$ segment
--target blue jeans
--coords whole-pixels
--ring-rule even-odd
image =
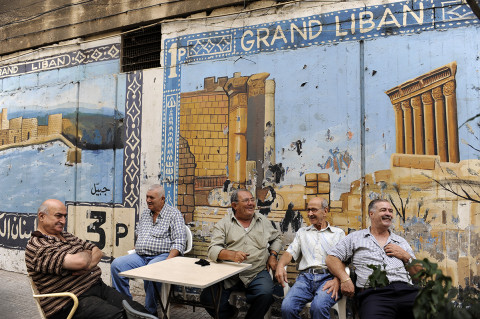
[[[142,256],[135,253],[115,258],[111,265],[112,284],[115,289],[131,298],[132,298],[129,288],[129,278],[117,275],[121,272],[158,262],[165,260],[168,257],[169,253],[165,253],[155,256]],[[144,287],[146,295],[145,300],[145,307],[151,314],[157,315],[157,307],[158,307],[155,289],[154,282],[150,281],[144,281]],[[156,283],[159,291],[161,287],[161,283]]]
[[[312,319],[323,318],[330,318],[330,309],[336,302],[332,296],[322,289],[326,282],[333,279],[333,276],[329,274],[317,274],[303,273],[298,276],[294,285],[288,292],[282,303],[281,309],[282,313],[282,318],[287,319],[295,318],[299,319],[300,318],[299,314],[307,303],[311,301],[310,314]]]
[[[274,285],[270,275],[266,270],[262,271],[245,287],[242,281],[240,281],[232,287],[227,289],[222,289],[222,293],[220,297],[219,318],[225,319],[230,318],[235,314],[235,306],[230,305],[228,301],[231,293],[234,291],[244,291],[245,293],[246,299],[250,306],[245,317],[247,319],[260,319],[265,316],[274,300],[273,297],[273,289]],[[205,289],[201,292],[200,300],[203,305],[213,307],[213,297],[212,293],[216,296],[218,289],[225,283],[221,282]],[[207,312],[213,317],[215,317],[215,311],[211,308],[206,308]]]

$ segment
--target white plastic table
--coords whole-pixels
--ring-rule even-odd
[[[131,278],[135,278],[163,283],[162,288],[162,292],[167,291],[163,296],[159,292],[160,302],[164,318],[168,318],[168,308],[171,295],[170,292],[171,284],[204,289],[241,272],[251,267],[252,264],[228,262],[214,262],[210,261],[210,265],[206,266],[195,264],[199,259],[187,257],[176,257],[170,259],[126,271],[119,274],[119,275]],[[221,293],[221,289],[214,297],[214,306],[218,318],[218,309]],[[165,305],[162,301],[162,297],[167,299]]]

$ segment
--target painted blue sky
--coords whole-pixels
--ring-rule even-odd
[[[125,75],[118,76],[114,74],[99,74],[90,78],[86,77],[92,73],[91,69],[95,68],[99,71],[114,73],[118,67],[118,60],[115,65],[111,61],[88,65],[83,68],[73,67],[23,75],[16,77],[2,79],[2,88],[0,92],[1,108],[8,108],[8,113],[21,112],[26,109],[42,111],[54,108],[63,108],[69,105],[73,108],[80,107],[86,107],[93,110],[112,110],[117,107],[119,112],[124,114],[125,88]],[[118,106],[117,101],[121,101]]]
[[[77,201],[111,203],[121,203],[123,189],[123,149],[91,150],[82,150],[81,162],[73,166],[67,163],[67,148],[63,143],[53,142],[37,145],[15,148],[0,152],[0,173],[4,185],[9,185],[1,190],[5,200],[0,210],[10,212],[35,213],[39,204],[47,198],[57,198],[63,201]],[[126,78],[125,74],[115,75],[118,70],[118,60],[67,68],[1,79],[0,107],[8,110],[9,120],[14,113],[18,116],[35,117],[36,112],[40,116],[54,109],[75,111],[78,107],[82,111],[92,111],[101,112],[105,115],[114,115],[113,109],[118,108],[118,113],[125,114],[125,104]],[[102,190],[109,189],[104,192],[95,192],[95,187]]]

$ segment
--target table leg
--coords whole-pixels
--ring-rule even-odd
[[[215,319],[219,319],[219,310],[221,299],[223,287],[223,283],[221,283],[217,285],[218,287],[217,291],[215,293],[214,288],[215,285],[210,286],[211,291],[213,299],[215,314]]]
[[[161,291],[158,291],[158,287],[157,284],[154,285],[156,294],[159,301],[162,312],[160,318],[168,319],[169,317],[169,312],[170,298],[173,293],[173,291],[171,288],[171,284],[162,283],[162,286]],[[164,304],[165,301],[165,306]]]

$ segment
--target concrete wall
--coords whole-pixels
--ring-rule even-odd
[[[141,25],[156,23],[162,20],[189,15],[196,12],[215,9],[223,6],[242,5],[252,1],[226,0],[211,0],[207,1],[195,0],[172,1],[146,0],[121,2],[110,0],[98,0],[80,3],[70,0],[39,1],[25,0],[19,0],[14,2],[5,2],[0,5],[0,40],[3,44],[0,48],[0,55],[40,47],[45,45],[82,37],[87,37],[114,31],[126,31]]]
[[[473,15],[460,1],[444,6],[437,1],[393,2],[370,1],[335,4],[305,2],[229,15],[227,11],[212,12],[222,16],[173,21],[162,25],[164,42],[161,68],[123,74],[119,72],[119,37],[48,49],[0,66],[0,106],[8,111],[8,118],[38,118],[39,129],[50,114],[62,114],[63,135],[79,127],[75,145],[81,150],[81,162],[67,162],[67,144],[59,141],[6,149],[0,157],[1,191],[5,198],[0,207],[0,268],[23,272],[22,248],[35,226],[34,213],[42,200],[51,196],[67,202],[70,215],[68,229],[100,246],[109,258],[120,255],[133,246],[133,228],[149,185],[160,182],[166,186],[168,202],[179,207],[188,222],[192,222],[195,238],[193,255],[204,256],[212,225],[229,210],[229,194],[234,187],[247,187],[257,196],[259,209],[284,233],[284,243],[288,246],[299,227],[306,224],[306,203],[313,196],[322,195],[331,202],[330,221],[348,232],[368,226],[366,207],[370,199],[381,196],[390,200],[396,209],[395,231],[408,239],[418,257],[427,257],[438,263],[461,286],[478,284],[479,196],[480,154],[478,150],[480,101],[479,25]],[[123,137],[111,146],[105,138],[120,128]],[[59,60],[61,56],[75,57],[82,53],[86,60]],[[18,64],[30,72],[13,72]],[[95,51],[102,53],[102,59],[92,59]],[[80,114],[78,124],[70,114]],[[106,123],[114,123],[109,132]]]

